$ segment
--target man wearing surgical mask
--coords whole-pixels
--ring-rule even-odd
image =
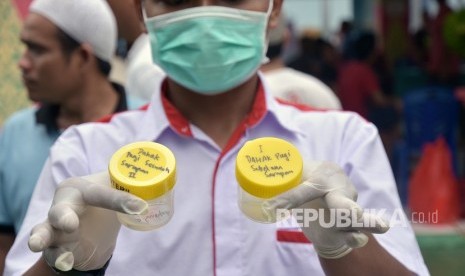
[[[40,179],[24,224],[7,262],[6,275],[55,275],[56,271],[61,275],[119,275],[278,275],[373,275],[381,271],[387,275],[428,275],[412,231],[404,214],[398,216],[402,226],[388,227],[382,218],[362,212],[362,209],[382,209],[388,214],[401,209],[390,167],[375,127],[355,114],[335,111],[324,112],[299,108],[278,102],[269,94],[267,85],[257,70],[266,59],[267,31],[275,26],[283,0],[147,0],[142,3],[146,26],[150,36],[153,60],[166,72],[167,78],[154,94],[149,109],[114,116],[108,124],[93,124],[74,128],[64,133],[53,149]],[[325,228],[316,221],[293,227],[276,224],[260,224],[246,218],[237,207],[237,183],[234,176],[235,156],[246,141],[270,135],[295,144],[307,162],[302,183],[296,188],[268,202],[263,207],[272,212],[279,208],[315,208],[316,204],[325,212],[332,208],[358,209],[357,219],[365,218],[373,223],[357,227]],[[123,145],[141,140],[158,142],[170,148],[176,157],[178,175],[175,194],[175,214],[169,223],[156,231],[140,232],[121,227],[115,217],[115,211],[138,214],[146,210],[146,203],[141,199],[110,187],[106,171],[111,155]],[[42,252],[42,256],[29,252],[28,245],[33,252]]]

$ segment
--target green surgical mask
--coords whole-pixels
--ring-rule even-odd
[[[191,8],[145,19],[145,23],[150,37],[153,61],[161,67],[172,80],[185,87],[201,94],[210,95],[219,94],[241,85],[256,72],[266,58],[266,34],[268,19],[272,9],[272,0],[270,0],[270,6],[267,13],[242,10],[218,6],[206,6]]]

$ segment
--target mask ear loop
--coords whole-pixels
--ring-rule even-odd
[[[269,45],[268,28],[266,27],[265,33],[264,36],[265,36],[264,41],[265,45],[264,49],[263,58],[261,63],[262,65],[266,64],[271,61],[270,60],[266,55]],[[267,21],[267,26],[269,22],[273,8],[274,4],[274,0],[269,0],[269,5],[268,9],[266,13]]]
[[[148,18],[146,12],[146,11],[144,7],[141,7],[142,11],[143,18],[144,22],[146,22]]]
[[[268,19],[270,18],[274,5],[274,0],[270,0],[269,2],[269,6],[267,11],[267,15]]]

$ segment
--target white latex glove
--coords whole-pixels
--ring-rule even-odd
[[[368,241],[367,233],[385,233],[389,228],[388,224],[381,218],[369,213],[364,213],[360,206],[356,203],[357,192],[345,173],[338,165],[328,162],[308,162],[304,164],[303,182],[297,187],[265,202],[264,207],[267,213],[276,214],[277,209],[291,209],[295,208],[312,209],[305,220],[304,216],[305,212],[295,213],[300,216],[294,216],[301,227],[304,234],[313,244],[316,251],[321,257],[331,259],[341,258],[351,252],[353,248],[363,247]],[[355,221],[359,224],[347,223],[343,225],[331,224],[329,217],[331,209],[345,212],[351,221]],[[320,214],[320,208],[324,215],[326,224],[320,224],[320,218],[313,217],[316,213]]]
[[[114,189],[109,186],[110,181],[107,171],[84,177],[66,179],[56,190],[52,205],[49,211],[47,220],[43,223],[35,226],[31,232],[29,240],[29,246],[32,251],[37,252],[43,251],[43,255],[48,264],[62,271],[68,271],[73,268],[82,271],[92,270],[102,268],[110,258],[114,249],[118,233],[121,225],[117,219],[115,211],[131,214],[138,214],[147,209],[147,203],[141,199],[128,193]]]

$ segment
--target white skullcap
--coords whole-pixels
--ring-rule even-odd
[[[34,0],[31,5],[29,11],[43,16],[52,22],[68,35],[80,43],[86,43],[90,44],[95,56],[109,63],[115,52],[117,40],[117,29],[116,20],[112,11],[106,1],[102,0]]]

